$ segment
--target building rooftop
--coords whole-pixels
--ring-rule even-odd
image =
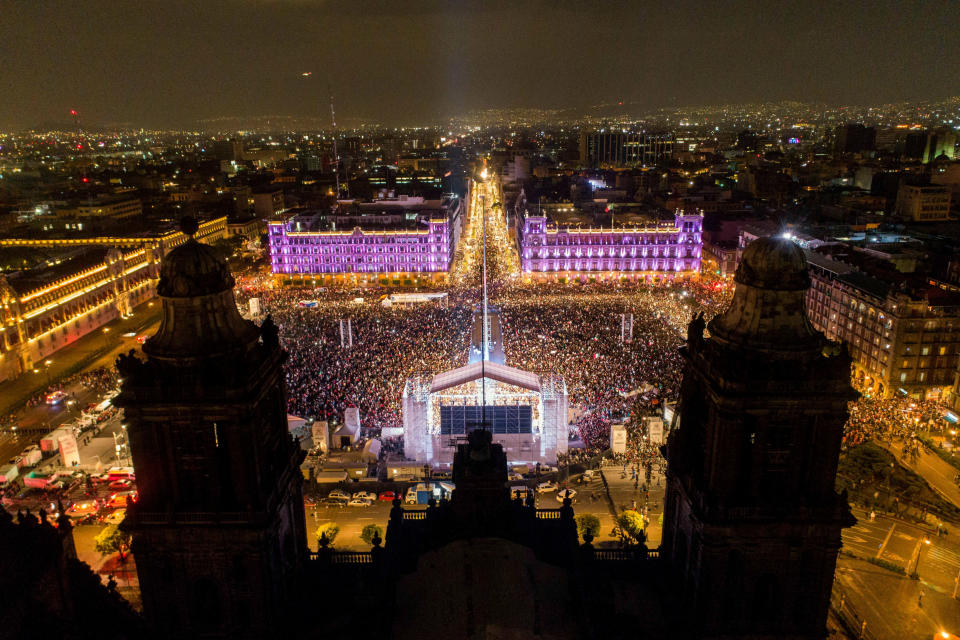
[[[7,274],[7,281],[19,296],[46,285],[101,264],[105,261],[108,248],[95,246],[77,249],[64,254],[56,264]]]

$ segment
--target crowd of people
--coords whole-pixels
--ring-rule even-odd
[[[727,307],[732,293],[731,282],[694,280],[652,286],[611,281],[586,284],[526,284],[493,279],[489,302],[499,308],[507,364],[533,372],[558,374],[565,380],[575,419],[570,435],[575,447],[562,462],[586,460],[609,447],[610,424],[623,423],[627,430],[626,465],[642,468],[660,464],[659,454],[642,429],[641,417],[661,413],[665,402],[676,400],[682,375],[682,361],[678,349],[685,339],[687,323],[694,314],[703,311],[707,320]],[[246,282],[238,297],[243,304],[250,297],[259,297],[265,313],[272,313],[288,353],[287,378],[290,413],[337,422],[348,406],[359,406],[365,435],[378,435],[382,427],[402,427],[401,401],[405,380],[415,373],[438,372],[464,365],[467,357],[472,310],[481,293],[472,283],[452,286],[446,301],[409,308],[385,308],[369,299],[360,305],[352,301],[364,291],[331,290],[315,295],[308,290],[267,288],[260,282]],[[845,448],[870,439],[904,439],[914,432],[941,423],[942,409],[934,403],[902,398],[864,398],[853,403],[844,434]],[[340,347],[339,319],[352,318],[354,346]],[[305,308],[298,302],[311,297],[320,298],[315,307]],[[623,316],[632,317],[632,331],[623,332]]]
[[[406,379],[416,373],[441,370],[466,364],[467,338],[471,316],[470,309],[462,305],[427,302],[414,310],[380,305],[376,299],[354,302],[355,292],[323,292],[314,299],[313,292],[295,289],[251,289],[240,294],[241,302],[257,296],[264,311],[271,315],[279,330],[282,344],[289,354],[285,369],[288,395],[288,410],[290,414],[335,422],[342,421],[345,410],[351,406],[359,408],[365,435],[378,435],[383,427],[402,427],[401,400]],[[341,343],[340,319],[351,321],[352,345]],[[300,305],[309,298],[309,306]]]
[[[941,418],[944,413],[943,408],[933,401],[920,401],[906,397],[896,396],[889,398],[862,398],[850,404],[850,414],[845,428],[843,440],[844,447],[849,448],[870,440],[893,441],[906,441],[922,430],[932,430],[940,428],[945,424]]]
[[[686,325],[694,311],[718,312],[728,298],[728,291],[692,282],[654,287],[615,283],[580,285],[532,285],[496,283],[489,302],[500,309],[507,364],[528,371],[559,374],[566,382],[571,405],[578,416],[571,437],[583,441],[585,457],[608,448],[610,421],[628,417],[642,408],[652,413],[678,392],[682,364],[677,350],[685,336]],[[384,307],[371,297],[355,303],[365,292],[341,290],[275,289],[248,280],[238,288],[238,302],[244,307],[252,296],[258,298],[263,313],[271,313],[289,357],[286,366],[289,413],[337,423],[348,406],[359,407],[364,436],[377,436],[384,427],[402,427],[401,401],[405,382],[413,374],[448,370],[466,364],[473,308],[480,295],[474,287],[452,287],[446,300],[408,308]],[[638,459],[654,455],[644,443],[638,420],[627,420],[629,454]],[[352,321],[353,346],[341,346],[340,319]],[[632,315],[632,332],[622,341],[622,314]]]

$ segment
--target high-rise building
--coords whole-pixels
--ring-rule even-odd
[[[215,159],[222,162],[233,162],[242,160],[243,156],[243,145],[241,141],[237,140],[222,140],[213,142],[213,150]]]
[[[935,185],[909,185],[905,184],[898,189],[895,211],[897,215],[915,222],[928,222],[949,220],[951,201],[951,190],[947,186]]]
[[[956,147],[958,140],[957,131],[947,128],[933,130],[912,132],[907,135],[904,148],[904,156],[910,159],[918,160],[924,164],[929,163],[942,156],[952,160],[956,155]]]
[[[643,133],[604,131],[594,132],[582,131],[580,141],[580,163],[585,166],[606,167],[621,167],[652,165],[672,156],[675,136],[671,133]]]
[[[849,383],[850,358],[826,341],[808,322],[803,305],[810,280],[803,251],[785,238],[761,238],[748,245],[735,277],[736,289],[729,309],[709,322],[709,339],[704,336],[705,321],[698,317],[690,324],[680,402],[680,423],[669,438],[667,485],[661,551],[676,578],[678,606],[692,630],[688,638],[781,638],[794,640],[823,638],[842,529],[855,523],[845,499],[834,488],[847,403],[856,397]]]
[[[287,430],[283,359],[276,328],[268,319],[260,328],[239,316],[232,291],[234,282],[224,261],[209,247],[191,239],[164,258],[157,290],[164,306],[160,330],[144,344],[145,362],[132,355],[120,357],[117,364],[124,383],[115,404],[125,408],[132,456],[137,472],[139,499],[128,511],[124,526],[132,533],[145,616],[158,633],[172,637],[216,637],[249,638],[277,637],[292,622],[283,613],[308,555],[299,465],[304,455]],[[192,235],[197,226],[185,223],[184,231]]]
[[[848,123],[848,124],[837,127],[835,131],[835,148],[838,153],[861,153],[865,151],[870,151],[875,148],[876,136],[876,129],[872,127],[867,127],[858,123]]]
[[[811,322],[830,339],[845,344],[852,358],[853,373],[860,388],[879,397],[903,394],[919,399],[940,400],[952,382],[960,349],[960,306],[956,295],[933,286],[900,289],[880,274],[874,275],[860,271],[850,265],[813,252],[807,252],[812,282],[807,298],[807,307]]]

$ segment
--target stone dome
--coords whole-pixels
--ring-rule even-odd
[[[807,261],[802,250],[793,241],[782,237],[765,237],[753,241],[744,250],[740,264],[735,276],[735,282],[759,288],[788,291],[803,290],[809,288],[810,284]]]
[[[205,296],[233,289],[234,281],[224,260],[219,257],[213,248],[197,241],[191,237],[188,241],[172,250],[162,261],[157,291],[160,296],[170,298],[188,298]]]

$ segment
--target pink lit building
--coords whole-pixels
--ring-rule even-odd
[[[426,283],[444,281],[460,234],[463,204],[457,196],[435,201],[425,201],[420,198],[352,204],[335,214],[321,212],[303,213],[269,223],[269,242],[273,273],[282,279],[295,280],[342,281],[347,278],[369,281],[390,278]]]
[[[577,276],[594,272],[615,273],[650,280],[699,273],[702,247],[702,214],[678,213],[673,223],[615,228],[593,228],[559,227],[544,216],[527,216],[522,223],[520,244],[522,271],[537,277]]]

